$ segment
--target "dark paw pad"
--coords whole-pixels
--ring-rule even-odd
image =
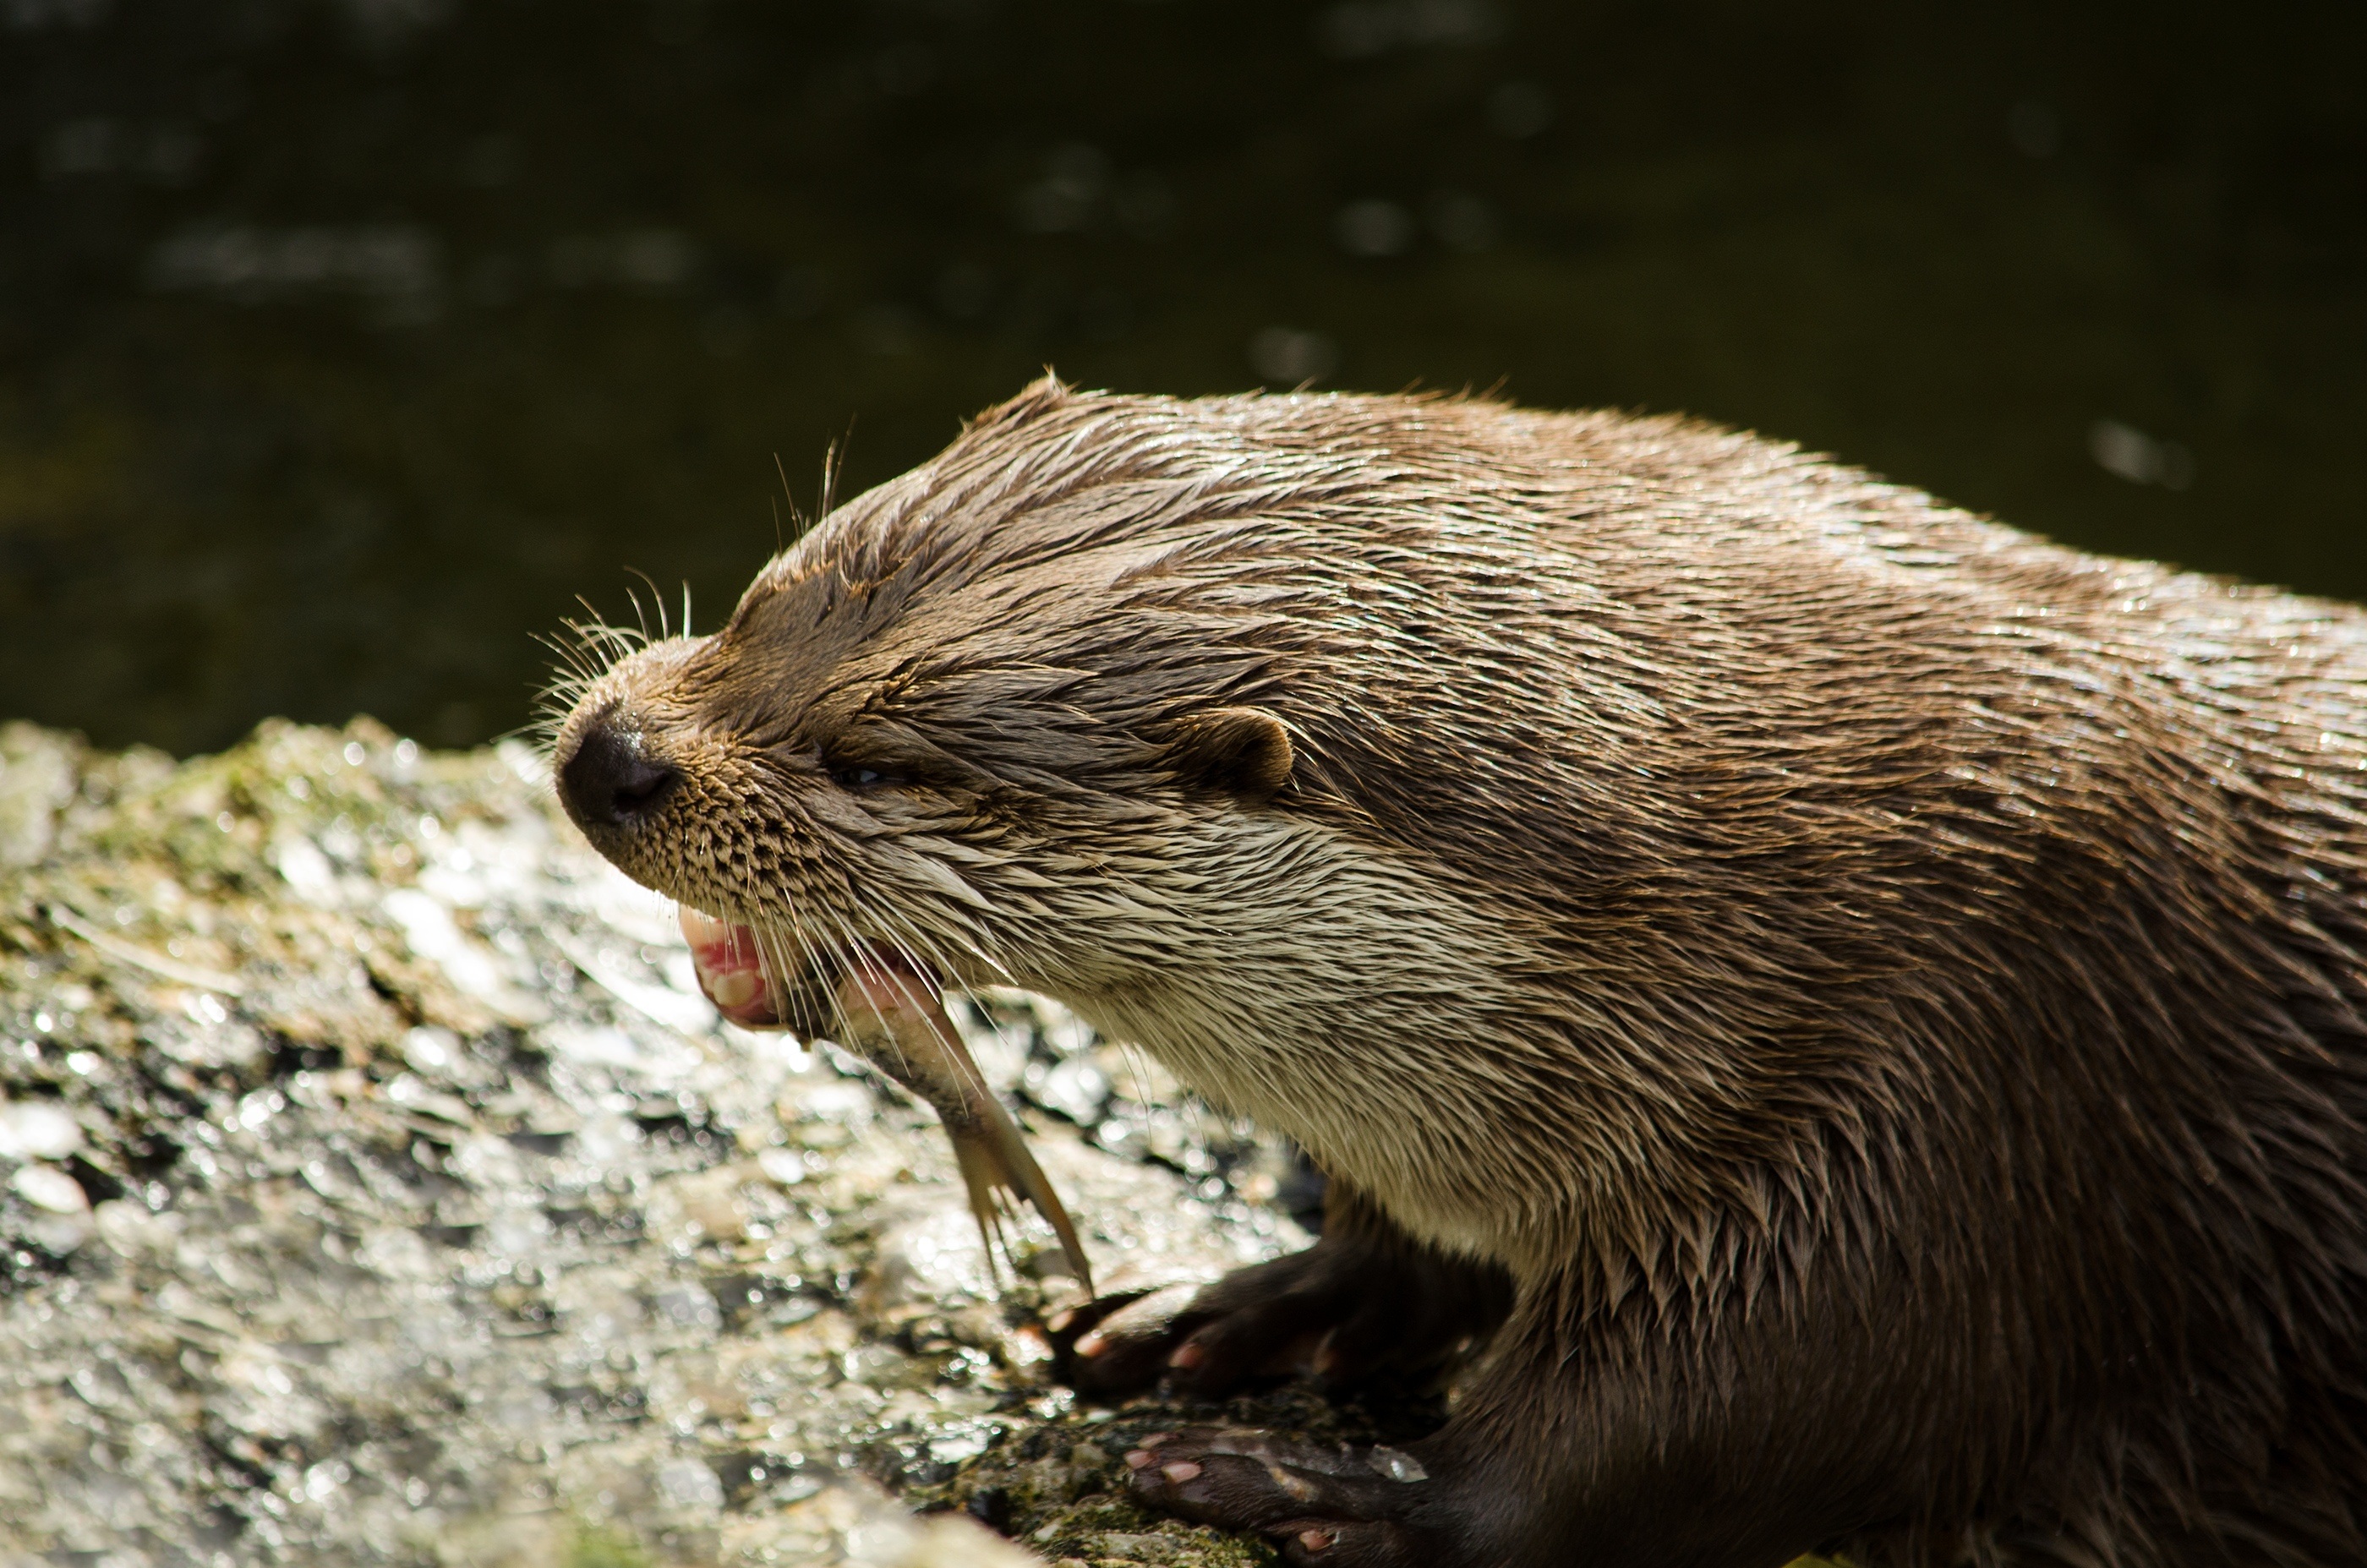
[[[1338,1568],[1396,1568],[1429,1561],[1407,1518],[1430,1489],[1427,1473],[1414,1454],[1387,1447],[1363,1450],[1288,1442],[1260,1432],[1190,1429],[1152,1437],[1126,1456],[1135,1495],[1146,1504],[1196,1522],[1263,1535],[1275,1543],[1288,1562]]]

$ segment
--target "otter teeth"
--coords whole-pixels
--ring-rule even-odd
[[[716,919],[685,905],[679,910],[680,926],[690,949],[700,987],[725,1019],[748,1028],[777,1027],[781,1021],[762,967],[761,953],[751,929]]]
[[[734,1010],[743,1009],[762,993],[763,984],[761,976],[742,972],[717,976],[708,993],[720,1010]]]

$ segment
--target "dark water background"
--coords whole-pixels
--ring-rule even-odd
[[[1511,0],[0,0],[0,712],[187,751],[221,746],[266,713],[333,721],[365,709],[435,744],[472,742],[521,723],[546,660],[529,637],[570,615],[577,592],[621,615],[633,566],[718,616],[776,543],[782,479],[810,502],[824,447],[850,432],[849,484],[895,473],[1048,362],[1081,383],[1189,393],[1311,379],[1322,387],[1498,386],[1530,403],[1680,409],[1799,439],[2067,541],[2367,596],[2367,530],[2353,480],[2367,408],[2367,71],[2357,6],[1511,4]]]

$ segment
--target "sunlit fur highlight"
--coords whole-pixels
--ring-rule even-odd
[[[569,694],[574,718],[619,714],[685,776],[657,829],[595,841],[649,886],[754,929],[818,1028],[832,953],[880,943],[959,984],[1009,983],[1056,996],[1212,1097],[1289,1135],[1415,1236],[1511,1269],[1521,1302],[1456,1427],[1544,1515],[1625,1484],[1646,1451],[1749,1540],[1845,1541],[1866,1562],[2330,1563],[2367,1559],[2367,621],[2352,609],[2056,548],[1791,448],[1676,420],[1529,413],[1482,400],[1308,396],[1187,400],[1078,394],[1048,380],[976,421],[934,461],[839,507],[764,570],[720,632],[635,649]],[[1288,727],[1297,767],[1274,801],[1245,804],[1177,761],[1191,716],[1222,705],[1263,707]],[[832,774],[859,765],[903,781],[849,789]],[[1598,1562],[1628,1562],[1597,1521]]]

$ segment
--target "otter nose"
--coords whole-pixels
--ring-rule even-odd
[[[624,826],[635,822],[658,806],[681,780],[679,770],[644,755],[638,734],[622,729],[605,716],[586,729],[574,751],[560,767],[557,783],[563,804],[580,825]]]

